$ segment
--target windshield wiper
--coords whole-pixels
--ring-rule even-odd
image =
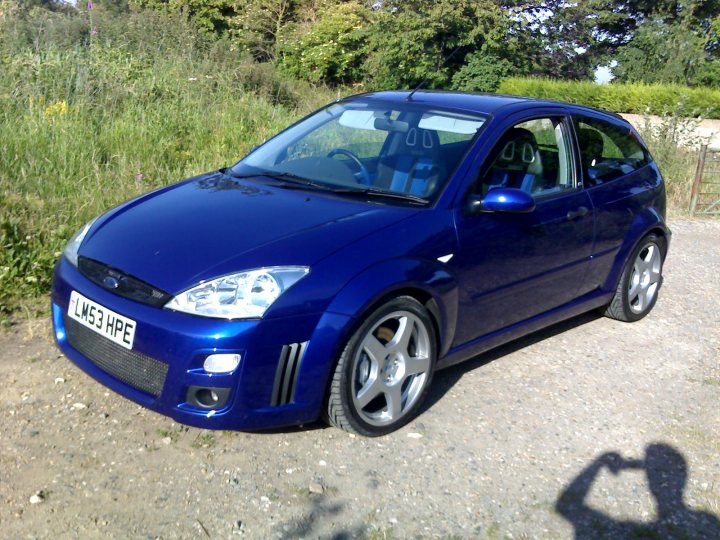
[[[409,194],[381,190],[369,188],[340,187],[318,182],[289,172],[263,170],[252,173],[230,173],[228,169],[227,174],[231,174],[234,178],[250,178],[260,176],[265,176],[286,182],[282,187],[302,189],[308,187],[343,195],[360,196],[408,201],[418,204],[428,204],[428,199]]]
[[[264,176],[290,183],[302,187],[308,187],[333,191],[333,187],[323,183],[320,183],[293,173],[289,172],[262,170],[251,173],[227,173],[236,178],[250,178],[260,176]]]
[[[419,204],[427,204],[429,201],[425,198],[410,194],[395,192],[381,190],[370,188],[352,189],[354,188],[341,188],[332,191],[339,193],[363,196],[368,196],[376,198],[383,198],[408,201]]]

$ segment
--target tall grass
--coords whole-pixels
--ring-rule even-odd
[[[674,115],[664,115],[658,122],[645,115],[642,125],[637,127],[648,146],[664,177],[667,195],[668,209],[672,215],[682,215],[688,213],[692,186],[699,156],[699,147],[704,141],[694,133],[698,124],[696,120],[684,118]]]
[[[30,16],[17,15],[0,22],[0,317],[16,309],[22,300],[47,294],[52,268],[66,241],[82,223],[112,206],[158,186],[231,163],[291,121],[332,98],[331,92],[278,79],[271,66],[261,66],[239,56],[229,44],[204,37],[183,20],[151,13],[116,16],[95,12],[96,35],[82,15],[60,15],[39,11]]]

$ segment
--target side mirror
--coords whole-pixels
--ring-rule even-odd
[[[471,195],[468,200],[467,206],[467,210],[470,215],[475,215],[485,212],[512,213],[528,213],[534,211],[535,207],[535,200],[531,195],[519,189],[513,188],[498,188],[490,190],[484,197],[478,195]]]

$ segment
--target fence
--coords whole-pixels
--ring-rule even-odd
[[[693,214],[706,215],[716,215],[720,216],[720,149],[711,149],[706,145],[701,145],[697,169],[692,189],[691,196],[690,210]]]

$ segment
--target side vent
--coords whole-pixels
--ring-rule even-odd
[[[271,406],[277,406],[286,405],[294,401],[296,385],[301,363],[307,346],[307,342],[284,345],[282,348],[277,368],[273,391]]]

